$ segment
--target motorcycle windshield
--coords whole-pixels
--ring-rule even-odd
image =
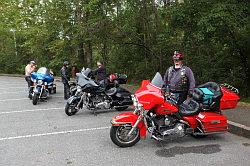
[[[93,80],[87,77],[83,74],[82,73],[78,73],[77,76],[77,84],[82,87],[88,84],[89,84],[93,86],[98,86]]]
[[[81,73],[86,77],[89,78],[90,75],[92,71],[90,70],[92,69],[87,68],[87,69],[82,71]]]
[[[50,74],[49,69],[46,68],[46,67],[42,67],[38,69],[37,73],[44,74],[45,75],[49,75]]]
[[[160,73],[158,71],[152,80],[151,83],[151,84],[159,88],[162,88],[164,84],[163,78],[162,77]]]

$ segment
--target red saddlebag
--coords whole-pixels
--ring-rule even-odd
[[[197,120],[201,122],[202,129],[203,129],[205,133],[218,132],[228,131],[227,130],[227,118],[223,115],[218,113],[212,112],[202,112],[198,114],[196,118],[197,118]]]

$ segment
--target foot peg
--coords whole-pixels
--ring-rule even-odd
[[[150,137],[158,141],[162,141],[163,139],[158,137],[154,135],[153,135]]]

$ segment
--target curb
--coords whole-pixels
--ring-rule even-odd
[[[248,127],[244,125],[234,122],[228,120],[228,132],[244,137],[250,139],[250,127]]]

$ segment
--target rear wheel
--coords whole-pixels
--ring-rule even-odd
[[[140,139],[139,129],[138,128],[130,135],[132,136],[127,136],[132,127],[131,125],[124,125],[120,126],[112,126],[110,132],[110,137],[113,143],[117,145],[117,146],[124,147],[130,147],[136,144]]]
[[[129,107],[127,106],[124,106],[120,107],[116,107],[115,109],[118,111],[123,111],[127,109]]]
[[[67,103],[65,107],[65,113],[69,116],[75,115],[76,114],[78,110],[75,108],[76,104],[71,104]]]
[[[56,87],[53,87],[53,93],[56,94]]]
[[[33,105],[36,105],[38,101],[38,97],[39,99],[38,94],[34,94],[32,100]]]

